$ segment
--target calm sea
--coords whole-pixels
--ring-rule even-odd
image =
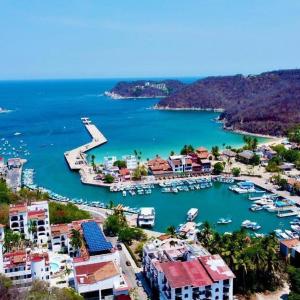
[[[0,106],[14,111],[6,114],[0,114],[0,137],[8,140],[12,147],[17,148],[23,143],[30,153],[26,167],[33,167],[36,172],[35,183],[69,197],[81,198],[91,201],[107,202],[112,200],[116,203],[121,202],[132,207],[152,206],[156,208],[157,217],[155,229],[163,230],[170,224],[177,225],[185,220],[187,210],[192,207],[199,207],[199,221],[208,220],[214,223],[221,217],[232,216],[233,224],[217,228],[223,231],[231,230],[239,227],[242,220],[249,219],[258,221],[263,227],[261,232],[267,232],[288,223],[288,219],[280,220],[269,213],[263,212],[251,213],[248,209],[250,203],[246,198],[229,192],[227,186],[218,184],[212,189],[186,193],[170,194],[163,194],[157,189],[152,195],[123,198],[120,194],[113,194],[102,188],[87,186],[80,183],[78,174],[70,171],[65,162],[63,153],[90,140],[88,135],[80,120],[82,116],[89,116],[108,139],[107,144],[90,152],[96,155],[96,160],[101,161],[105,155],[118,155],[133,154],[134,150],[142,151],[142,159],[153,158],[157,153],[165,157],[173,150],[178,152],[184,144],[191,144],[195,146],[204,146],[210,149],[214,145],[241,145],[243,136],[222,130],[222,125],[212,121],[218,114],[209,112],[165,111],[152,110],[151,108],[158,100],[149,99],[145,100],[112,100],[103,95],[104,91],[110,89],[116,84],[117,80],[50,80],[48,81],[20,81],[0,82]],[[16,136],[15,132],[22,133]]]

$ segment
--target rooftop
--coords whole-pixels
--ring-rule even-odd
[[[90,255],[95,255],[104,252],[110,251],[112,248],[112,244],[106,240],[106,239],[102,231],[98,225],[95,221],[90,221],[82,224],[83,234],[84,238],[86,242],[87,248]]]
[[[103,262],[91,264],[76,266],[75,265],[76,279],[79,284],[92,284],[118,275],[119,273],[115,265],[112,261],[108,261],[110,262]]]
[[[160,266],[166,277],[169,284],[172,288],[178,288],[186,286],[194,286],[194,287],[210,285],[213,283],[211,279],[208,275],[204,268],[196,258],[195,260],[182,262],[178,261],[174,262],[169,262],[161,263]]]
[[[24,202],[24,204],[20,204],[10,205],[9,212],[10,216],[12,214],[16,214],[23,213],[27,211],[27,206]]]
[[[279,242],[289,248],[298,247],[296,246],[300,245],[300,243],[299,239],[295,238],[294,239],[290,239],[282,240]]]
[[[227,265],[224,261],[220,256],[221,255],[215,254],[217,255],[211,255],[199,257],[199,259],[213,281],[217,281],[224,280],[232,278],[235,278],[235,276]]]

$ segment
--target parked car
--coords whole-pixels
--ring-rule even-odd
[[[122,245],[120,244],[116,244],[116,246],[118,250],[122,250]]]
[[[131,265],[130,261],[126,261],[126,265],[128,266],[132,266]]]
[[[140,287],[142,287],[142,282],[139,280],[137,280],[137,285]]]

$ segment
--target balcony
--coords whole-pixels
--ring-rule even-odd
[[[11,224],[11,228],[18,228],[19,227],[19,223],[18,222],[14,222]]]

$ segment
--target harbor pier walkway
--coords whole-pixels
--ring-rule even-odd
[[[92,138],[92,141],[79,147],[64,153],[65,158],[71,170],[81,170],[87,165],[86,156],[85,152],[86,152],[101,145],[106,143],[108,141],[105,137],[94,124],[93,125],[89,119],[89,118],[84,117],[86,118],[81,118],[82,121]]]

